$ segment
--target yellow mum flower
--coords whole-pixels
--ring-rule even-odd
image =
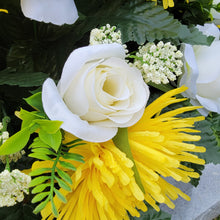
[[[167,9],[169,7],[174,7],[174,1],[172,0],[163,0],[163,5],[164,9]],[[186,0],[187,3],[189,3],[189,0]],[[151,0],[156,2],[158,1],[156,0]]]
[[[186,90],[185,86],[166,93],[160,97],[147,107],[143,116],[139,122],[128,129],[128,136],[131,149],[145,192],[143,193],[135,181],[132,168],[134,164],[126,155],[117,148],[112,141],[101,143],[88,143],[71,149],[70,151],[82,155],[85,159],[85,164],[78,164],[77,170],[72,175],[72,192],[68,192],[60,188],[61,193],[65,195],[68,201],[65,205],[55,196],[54,200],[55,204],[58,209],[60,214],[57,219],[96,220],[129,220],[127,212],[134,216],[140,216],[136,208],[146,211],[145,200],[158,211],[157,202],[166,204],[171,208],[175,208],[171,200],[175,200],[180,196],[187,200],[191,199],[179,189],[168,183],[163,177],[172,177],[178,181],[189,182],[191,177],[198,178],[199,174],[192,169],[182,165],[183,161],[201,164],[206,162],[189,152],[204,152],[206,148],[197,146],[185,142],[198,141],[201,137],[198,135],[187,134],[199,132],[193,129],[195,122],[205,119],[203,116],[188,118],[181,118],[175,117],[179,114],[197,109],[199,107],[183,107],[164,113],[160,113],[164,108],[171,104],[178,103],[186,99],[178,99],[173,96]],[[53,220],[53,217],[50,204],[41,212],[43,219]],[[42,162],[44,168],[46,163]]]

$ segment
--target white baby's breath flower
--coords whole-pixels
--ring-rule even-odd
[[[142,74],[144,79],[146,83],[150,82],[150,81],[155,83],[158,84],[164,83],[165,84],[169,83],[169,80],[173,81],[176,80],[176,76],[178,76],[182,74],[182,70],[183,63],[181,59],[183,55],[176,47],[169,42],[164,44],[161,40],[157,45],[153,43],[147,43],[146,45],[139,47],[139,49],[135,56],[134,65],[135,66],[142,71]]]
[[[3,128],[3,125],[1,121],[0,124],[0,132]]]
[[[122,44],[121,33],[121,31],[120,30],[116,31],[116,26],[111,26],[108,24],[105,25],[98,29],[98,28],[93,29],[90,34],[90,45],[102,44],[106,44],[117,43],[123,45],[124,48],[126,53],[128,53],[127,46],[124,44]]]
[[[12,206],[19,202],[23,201],[24,197],[24,193],[28,194],[28,186],[31,180],[31,177],[27,175],[16,169],[11,172],[7,171],[9,170],[5,170],[1,173],[0,174],[0,207],[8,206]]]

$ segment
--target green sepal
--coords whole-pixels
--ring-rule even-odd
[[[47,133],[44,129],[40,129],[39,133],[39,137],[42,141],[48,145],[57,152],[60,146],[62,139],[62,135],[60,130],[59,129],[56,133],[52,134]]]
[[[36,93],[33,95],[29,97],[24,99],[27,103],[35,109],[41,112],[44,112],[42,102],[42,94],[43,93],[40,92]]]
[[[23,129],[16,133],[8,139],[1,145],[0,150],[0,155],[6,155],[15,153],[23,149],[28,142],[29,138],[30,138],[31,132],[29,127],[27,127]]]
[[[128,158],[133,161],[134,165],[132,168],[134,172],[134,175],[136,182],[142,191],[145,193],[145,191],[143,185],[141,181],[140,176],[135,163],[131,150],[129,143],[128,137],[128,133],[127,128],[118,128],[118,131],[115,137],[112,139],[114,143],[121,151],[125,153]]]

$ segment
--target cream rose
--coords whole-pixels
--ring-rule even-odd
[[[61,25],[65,23],[68,24],[73,24],[78,18],[78,13],[75,5],[74,0],[21,0],[21,9],[24,15],[25,16],[34,20],[41,21],[48,23],[50,22],[57,25]]]
[[[133,125],[142,117],[149,95],[149,91],[148,86],[144,83],[140,71],[126,63],[124,49],[122,45],[114,43],[115,44],[105,44],[83,47],[75,50],[71,53],[64,66],[60,81],[59,82],[57,88],[52,79],[47,79],[43,85],[42,96],[43,106],[46,113],[51,120],[58,120],[63,121],[62,128],[68,132],[84,140],[94,142],[103,142],[108,140],[115,136],[119,127],[127,127]]]
[[[198,111],[206,117],[210,111],[220,113],[220,68],[219,64],[220,56],[219,50],[220,51],[219,31],[217,27],[213,24],[207,24],[203,27],[198,27],[204,34],[209,35],[215,36],[215,39],[211,45],[212,46],[206,46],[198,45],[192,46],[188,44],[183,44],[183,50],[185,61],[185,73],[180,81],[180,85],[185,84],[189,89],[183,94],[187,97],[191,98],[191,103],[194,105],[202,105],[204,108]]]

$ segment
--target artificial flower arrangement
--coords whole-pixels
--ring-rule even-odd
[[[219,8],[211,1],[167,1],[149,2],[138,0],[122,1],[95,1],[90,4],[91,8],[86,8],[88,1],[59,1],[21,0],[19,3],[2,3],[0,13],[8,38],[3,34],[1,38],[4,44],[0,45],[7,51],[5,62],[1,65],[0,82],[4,91],[13,86],[19,86],[25,94],[32,88],[32,95],[26,98],[21,110],[8,107],[20,99],[6,101],[11,92],[3,95],[1,115],[3,119],[0,125],[1,143],[0,151],[2,168],[0,175],[0,212],[4,217],[8,208],[18,207],[19,212],[25,204],[31,219],[61,219],[110,220],[141,219],[148,214],[157,212],[166,219],[170,218],[167,213],[160,211],[160,204],[164,204],[173,209],[175,200],[179,197],[190,200],[188,195],[169,182],[168,177],[180,182],[196,185],[203,167],[205,163],[220,163],[219,145],[220,93],[219,89],[220,75],[218,64],[212,55],[219,56],[219,29],[212,23],[203,24],[212,21],[211,10]],[[11,31],[13,27],[12,20],[22,27],[28,27],[31,33],[21,33],[16,39]],[[22,121],[20,129],[14,126],[13,134],[8,135],[7,131],[14,120],[18,125]],[[200,13],[200,18],[193,17],[189,12]],[[19,172],[19,162],[23,164],[23,172]],[[45,55],[37,50],[45,51]],[[198,4],[203,10],[199,11]]]

